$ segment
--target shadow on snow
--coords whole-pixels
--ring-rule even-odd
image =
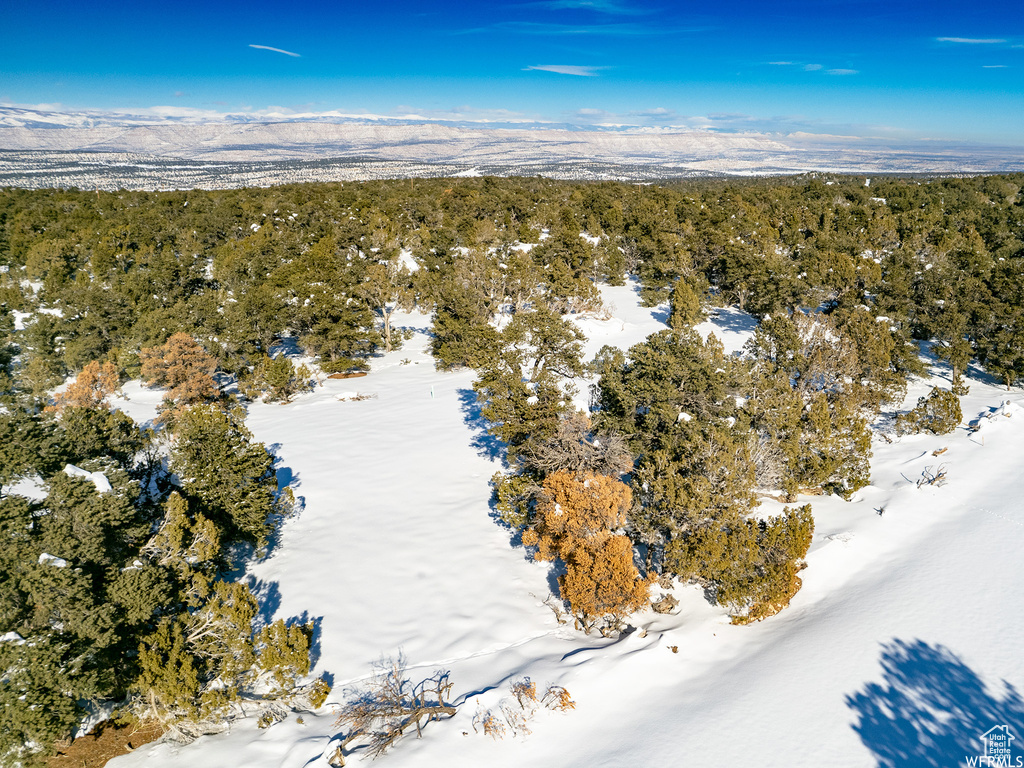
[[[967,764],[986,753],[986,745],[981,737],[996,727],[1017,740],[1008,764],[1013,766],[1024,742],[1024,702],[1016,688],[1002,680],[1002,691],[990,691],[981,677],[947,648],[917,640],[911,642],[896,639],[882,646],[881,660],[883,682],[868,683],[860,692],[846,696],[846,703],[858,717],[853,727],[875,758],[879,768],[939,768]],[[972,764],[986,765],[983,760]]]
[[[457,391],[464,422],[473,429],[474,433],[471,445],[477,452],[481,456],[500,463],[505,467],[506,447],[502,440],[487,432],[490,424],[482,415],[482,407],[474,390],[466,388]]]

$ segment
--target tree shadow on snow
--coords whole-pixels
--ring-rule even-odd
[[[746,335],[753,334],[757,327],[759,320],[736,307],[729,306],[716,308],[709,312],[708,321],[722,331],[740,335]]]
[[[278,453],[282,446],[279,442],[265,447],[274,458],[274,470],[276,474],[278,493],[282,494],[286,488],[292,488],[294,496],[294,503],[289,511],[283,515],[277,514],[271,515],[269,522],[271,527],[266,546],[258,559],[264,561],[270,559],[281,544],[283,526],[286,519],[298,516],[304,508],[304,497],[294,493],[294,489],[301,487],[301,480],[299,474],[294,472],[291,468],[281,464],[282,459]]]
[[[268,351],[271,357],[275,357],[282,354],[288,358],[300,358],[304,354],[298,343],[298,338],[294,337],[284,337],[276,340],[270,347]]]
[[[470,445],[477,451],[478,455],[500,463],[505,467],[506,447],[503,441],[492,435],[487,431],[490,424],[482,415],[482,408],[477,398],[477,394],[471,389],[459,389],[457,393],[463,415],[464,422],[474,430],[474,436]]]
[[[991,692],[981,678],[950,650],[940,645],[930,645],[920,640],[911,642],[896,639],[883,646],[880,660],[883,671],[883,682],[866,684],[862,691],[846,697],[846,703],[857,715],[858,721],[852,726],[875,757],[879,768],[936,768],[959,765],[998,765],[1003,763],[969,762],[986,754],[986,742],[981,738],[992,731],[991,739],[1012,735],[1010,765],[1015,765],[1024,744],[1024,702],[1016,688],[1002,680],[1002,691]]]
[[[505,443],[487,432],[489,422],[481,415],[481,406],[473,389],[460,389],[457,393],[460,401],[465,423],[473,428],[476,433],[471,444],[481,456],[501,463],[503,467],[508,468],[506,447]],[[497,508],[497,501],[492,494],[489,504],[491,518],[498,525],[508,530],[509,536],[509,543],[512,548],[524,547],[524,559],[533,562],[535,549],[531,547],[525,547],[522,542],[522,530],[503,520]],[[559,559],[550,564],[547,576],[548,587],[553,595],[561,594],[557,579],[565,573],[565,566]]]
[[[309,642],[309,649],[310,669],[315,668],[321,657],[321,644],[323,616],[319,616],[311,617],[306,610],[301,615],[288,620],[286,623],[290,626],[313,624]],[[323,678],[333,686],[333,677],[328,673],[322,673]]]
[[[259,604],[259,618],[261,626],[269,625],[274,621],[274,617],[281,605],[281,595],[278,582],[274,581],[268,581],[254,580],[250,585],[250,589]]]
[[[925,364],[928,375],[945,380],[947,387],[952,384],[952,369],[950,364],[938,356],[936,350],[939,346],[938,342],[931,340],[919,340],[917,343],[919,356]],[[985,370],[973,359],[968,365],[964,375],[967,384],[978,382],[1006,390],[1005,381],[999,377]]]

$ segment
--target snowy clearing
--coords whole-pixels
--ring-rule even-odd
[[[963,402],[964,425],[952,435],[875,439],[872,482],[848,503],[834,497],[812,497],[816,527],[801,590],[785,612],[753,626],[731,626],[724,608],[709,605],[698,587],[677,584],[675,614],[639,613],[632,618],[634,630],[616,639],[589,637],[559,624],[544,600],[555,589],[551,565],[533,562],[489,509],[489,477],[500,468],[501,447],[485,432],[471,387],[474,372],[437,373],[426,349],[428,318],[412,314],[398,322],[417,331],[404,348],[379,358],[359,387],[377,397],[339,402],[352,383],[334,380],[286,405],[252,404],[247,424],[279,457],[279,478],[302,499],[303,508],[283,524],[268,557],[248,570],[268,620],[301,616],[316,621],[315,673],[327,672],[335,687],[324,709],[260,730],[249,721],[188,746],[155,743],[111,762],[112,766],[323,768],[335,744],[334,710],[372,671],[373,661],[405,653],[414,683],[441,669],[450,670],[458,713],[452,720],[429,724],[421,741],[410,735],[382,759],[387,766],[558,766],[753,765],[799,766],[954,765],[983,752],[982,732],[1005,723],[1024,740],[1024,711],[1007,704],[1003,681],[1024,688],[1020,587],[1024,577],[1024,518],[1019,500],[1024,493],[1024,396],[974,380]],[[473,716],[481,709],[497,710],[510,682],[523,676],[569,689],[577,707],[566,713],[542,711],[530,725],[534,733],[495,740],[473,730]],[[626,349],[665,325],[666,307],[639,308],[635,289],[629,285],[602,291],[613,317],[576,319],[588,338],[586,360],[607,343]],[[753,328],[751,318],[734,310],[720,310],[698,330],[716,333],[730,352],[739,350]],[[126,386],[125,411],[144,421],[151,418],[159,392]],[[945,487],[917,486],[923,471],[943,465],[949,473]],[[908,407],[932,385],[921,380],[910,388]],[[760,511],[771,514],[782,506],[767,501]],[[576,403],[586,406],[586,381]]]

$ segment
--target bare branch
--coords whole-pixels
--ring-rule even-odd
[[[352,742],[364,741],[370,757],[376,758],[383,754],[413,726],[420,737],[423,727],[432,720],[454,716],[457,708],[447,702],[452,686],[448,671],[438,671],[431,677],[414,685],[409,680],[404,656],[400,654],[397,659],[382,660],[378,665],[378,671],[362,690],[354,691],[354,699],[339,711],[335,725],[349,728],[341,747],[343,751]]]

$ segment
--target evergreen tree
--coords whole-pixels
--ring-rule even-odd
[[[623,617],[645,605],[648,597],[648,582],[641,578],[633,563],[633,549],[628,537],[614,532],[625,524],[631,498],[628,486],[612,478],[590,474],[579,479],[566,471],[552,473],[544,482],[543,494],[533,525],[523,533],[523,544],[538,547],[535,556],[538,560],[561,559],[566,565],[566,574],[559,579],[563,599],[567,600],[579,626],[588,632],[601,620],[617,625]]]
[[[678,330],[695,325],[703,320],[705,315],[702,309],[700,293],[684,279],[679,279],[673,286],[669,299],[670,312],[669,319],[669,326],[674,330]]]
[[[18,385],[38,399],[44,397],[46,392],[61,383],[66,375],[67,369],[59,352],[59,339],[61,324],[59,319],[49,314],[38,314],[26,327],[19,338],[23,358],[22,365],[17,371]]]
[[[228,532],[229,537],[248,541],[260,548],[266,545],[270,530],[270,517],[283,511],[277,497],[277,478],[273,468],[274,458],[262,443],[251,442],[251,434],[242,422],[240,413],[229,413],[212,406],[200,405],[189,409],[180,414],[175,424],[174,441],[171,452],[171,467],[181,479],[183,496],[197,501],[204,515]]]
[[[299,256],[281,268],[277,273],[286,293],[291,325],[298,336],[301,345],[307,353],[321,358],[320,366],[326,373],[365,367],[364,359],[377,349],[381,339],[375,327],[373,313],[358,289],[364,267],[362,259],[354,247],[343,252],[334,237],[328,236],[320,239]]]
[[[568,397],[561,386],[563,381],[583,374],[581,334],[576,327],[545,306],[533,311],[517,314],[499,336],[500,346],[488,360],[481,362],[479,379],[473,384],[479,399],[483,402],[482,415],[492,424],[491,431],[505,442],[509,449],[510,458],[514,458],[522,445],[528,441],[544,441],[556,432],[562,415],[569,410]]]
[[[757,502],[754,492],[754,468],[747,434],[741,419],[746,418],[730,395],[740,371],[713,337],[705,343],[690,329],[658,332],[629,350],[628,357],[607,356],[601,364],[600,408],[595,418],[600,427],[620,431],[638,458],[631,482],[640,505],[631,512],[630,520],[636,534],[648,547],[648,563],[652,566],[655,549],[711,520],[726,525],[743,517]]]
[[[870,437],[865,416],[883,400],[895,396],[904,379],[892,370],[891,357],[895,344],[886,344],[890,337],[876,336],[874,326],[863,327],[865,355],[859,358],[857,347],[829,316],[796,314],[792,316],[774,315],[761,323],[747,347],[754,360],[754,395],[747,408],[759,441],[778,444],[785,459],[784,488],[792,496],[801,488],[820,488],[847,497],[870,481]],[[881,342],[873,347],[875,338]]]
[[[803,560],[811,543],[814,526],[810,505],[794,510],[786,508],[781,515],[765,520],[747,519],[729,526],[711,525],[695,530],[687,537],[674,540],[669,546],[667,558],[672,570],[684,577],[693,578],[713,586],[716,600],[730,607],[734,623],[743,623],[768,617],[785,608],[802,585],[798,573],[804,566]]]
[[[917,405],[910,412],[898,414],[896,420],[896,431],[901,434],[927,432],[931,434],[948,434],[957,428],[963,418],[959,400],[955,393],[934,386],[927,396],[919,398]]]
[[[440,370],[461,367],[479,368],[494,356],[500,345],[500,338],[497,330],[488,323],[490,312],[487,302],[466,287],[453,280],[445,280],[439,288],[433,316],[433,338],[431,342],[431,351]]]
[[[167,387],[168,391],[165,396],[165,400],[184,406],[211,400],[217,396],[219,389],[212,375],[217,366],[216,360],[205,351],[192,337],[185,333],[174,333],[163,346],[141,349],[139,353],[142,378],[152,385]]]
[[[363,280],[359,287],[359,291],[382,323],[381,333],[385,352],[389,352],[401,345],[401,336],[393,333],[393,320],[396,310],[411,308],[413,297],[411,290],[411,275],[395,254],[388,260],[369,264],[366,269]]]
[[[281,352],[274,357],[259,356],[252,370],[242,381],[243,391],[251,397],[265,396],[267,401],[279,401],[288,402],[299,392],[309,389],[312,381],[312,372],[304,365],[297,365]]]
[[[74,381],[70,383],[64,391],[55,395],[52,408],[58,410],[66,407],[91,408],[110,408],[105,400],[119,389],[120,381],[116,366],[110,362],[102,363],[94,361],[85,366]]]

